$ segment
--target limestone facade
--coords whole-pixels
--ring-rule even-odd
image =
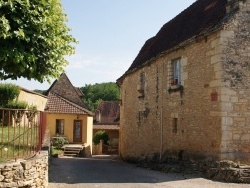
[[[250,47],[250,0],[242,1],[228,1],[228,14],[225,22],[218,28],[187,42],[174,47],[145,62],[142,66],[123,75],[118,81],[121,90],[120,123],[120,153],[123,158],[133,158],[140,159],[150,156],[157,155],[162,159],[166,157],[172,157],[182,159],[223,160],[232,160],[238,162],[250,162]],[[178,84],[173,83],[173,67],[176,60],[180,61]]]

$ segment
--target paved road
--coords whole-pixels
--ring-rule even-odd
[[[249,188],[250,186],[245,184],[233,184],[217,182],[211,181],[197,176],[171,173],[164,173],[158,172],[136,167],[133,165],[125,163],[117,159],[110,157],[95,157],[91,158],[53,158],[50,165],[49,176],[49,188],[92,188],[150,188],[154,187],[161,188],[223,188]]]

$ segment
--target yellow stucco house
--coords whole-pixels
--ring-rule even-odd
[[[86,107],[82,101],[81,98],[83,95],[79,89],[74,87],[71,83],[66,74],[62,74],[59,79],[54,82],[51,86],[47,92],[47,102],[45,110],[47,117],[47,126],[50,131],[50,135],[52,139],[57,135],[61,135],[66,137],[70,143],[78,144],[82,144],[91,148],[92,148],[93,121],[93,114]]]

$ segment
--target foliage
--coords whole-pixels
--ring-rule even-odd
[[[61,137],[59,136],[55,138],[54,138],[53,142],[53,146],[56,146],[54,147],[58,149],[62,148],[63,145],[67,143],[67,139],[66,141],[65,137]]]
[[[44,95],[45,94],[47,90],[42,90],[36,89],[32,91],[34,91],[34,92]]]
[[[35,105],[29,105],[28,108],[29,111],[37,111],[37,106]]]
[[[109,136],[107,132],[103,130],[100,130],[98,131],[94,134],[93,139],[94,144],[99,144],[101,139],[102,141],[103,139],[104,144],[108,145],[106,144],[108,144]]]
[[[12,84],[6,84],[6,83],[4,84],[0,83],[0,107],[6,107],[7,104],[15,99],[19,96],[20,91],[20,87],[16,85]]]
[[[59,149],[58,149],[52,146],[51,149],[51,156],[54,157],[58,157],[59,154],[60,156],[63,152],[63,150]]]
[[[115,83],[111,82],[107,82],[109,83],[101,83],[99,84],[97,83],[93,85],[89,84],[87,84],[83,87],[81,89],[84,95],[84,102],[90,110],[94,112],[98,105],[100,101],[117,101],[119,100],[120,92],[118,87]]]
[[[27,102],[23,101],[12,101],[5,105],[6,108],[17,109],[26,109],[28,106]]]
[[[16,109],[26,109],[28,105],[27,102],[21,101],[13,101],[9,102],[5,107],[7,108]],[[11,114],[12,112],[12,117],[14,118],[16,123],[20,123],[21,120],[25,112],[24,110],[18,110],[16,111],[12,111]],[[6,117],[5,119],[7,120]]]
[[[56,78],[63,72],[63,68],[69,63],[65,60],[65,55],[70,55],[74,53],[74,45],[77,41],[70,34],[70,29],[66,26],[67,16],[63,12],[62,6],[60,0],[38,0],[34,1],[28,0],[0,0],[0,42],[1,46],[0,51],[0,79],[9,79],[7,78],[15,79],[22,77],[29,79],[34,79],[42,82],[46,80],[49,81],[51,77]]]
[[[28,122],[32,122],[33,121],[35,116],[37,112],[37,106],[33,105],[29,105],[31,106],[28,106],[28,111],[26,113],[27,119],[30,121]]]

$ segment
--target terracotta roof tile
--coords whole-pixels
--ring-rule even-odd
[[[62,73],[59,79],[54,81],[53,83],[47,91],[46,93],[48,96],[50,92],[54,93],[66,99],[71,102],[80,106],[87,109],[86,105],[83,102],[81,98],[82,96],[79,89],[77,89],[74,87],[65,73]]]
[[[119,124],[119,117],[120,112],[119,103],[118,101],[102,101],[97,108],[95,113],[95,117],[94,124]]]
[[[82,107],[77,104],[73,103],[70,101],[54,93],[50,92],[48,96],[48,100],[45,108],[45,112],[50,113],[55,113],[72,114],[84,114],[93,115],[93,113]]]

